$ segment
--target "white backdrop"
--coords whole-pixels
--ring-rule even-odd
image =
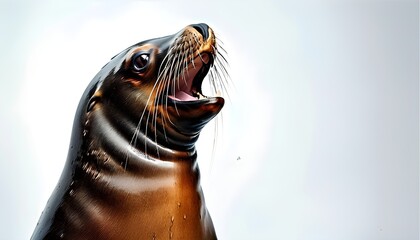
[[[230,90],[231,100],[223,110],[222,130],[218,132],[216,152],[212,153],[214,127],[210,125],[205,128],[197,146],[206,201],[220,239],[292,239],[317,240],[392,239],[419,240],[419,5],[417,1],[326,1],[178,1],[47,1],[6,0],[0,3],[1,56],[0,105],[0,170],[1,202],[0,239],[28,239],[61,173],[67,153],[74,113],[83,90],[96,73],[111,57],[131,44],[147,39],[171,34],[192,23],[205,22],[213,28],[223,41],[229,57],[231,78],[235,86]]]

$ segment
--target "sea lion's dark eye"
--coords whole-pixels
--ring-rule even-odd
[[[147,53],[138,53],[134,55],[132,59],[133,69],[136,71],[140,72],[145,70],[149,63],[149,54]]]

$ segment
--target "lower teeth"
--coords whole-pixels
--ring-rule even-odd
[[[205,96],[198,92],[197,93],[198,99],[200,100],[207,97],[205,97]]]

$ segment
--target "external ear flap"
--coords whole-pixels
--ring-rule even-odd
[[[97,103],[100,102],[100,94],[96,94],[94,95],[90,98],[88,103],[87,106],[87,110],[85,111],[90,112]]]

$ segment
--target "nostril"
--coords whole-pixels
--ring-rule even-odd
[[[208,29],[208,25],[207,25],[203,23],[199,24],[196,24],[190,25],[195,29],[202,35],[206,41],[209,36]]]

